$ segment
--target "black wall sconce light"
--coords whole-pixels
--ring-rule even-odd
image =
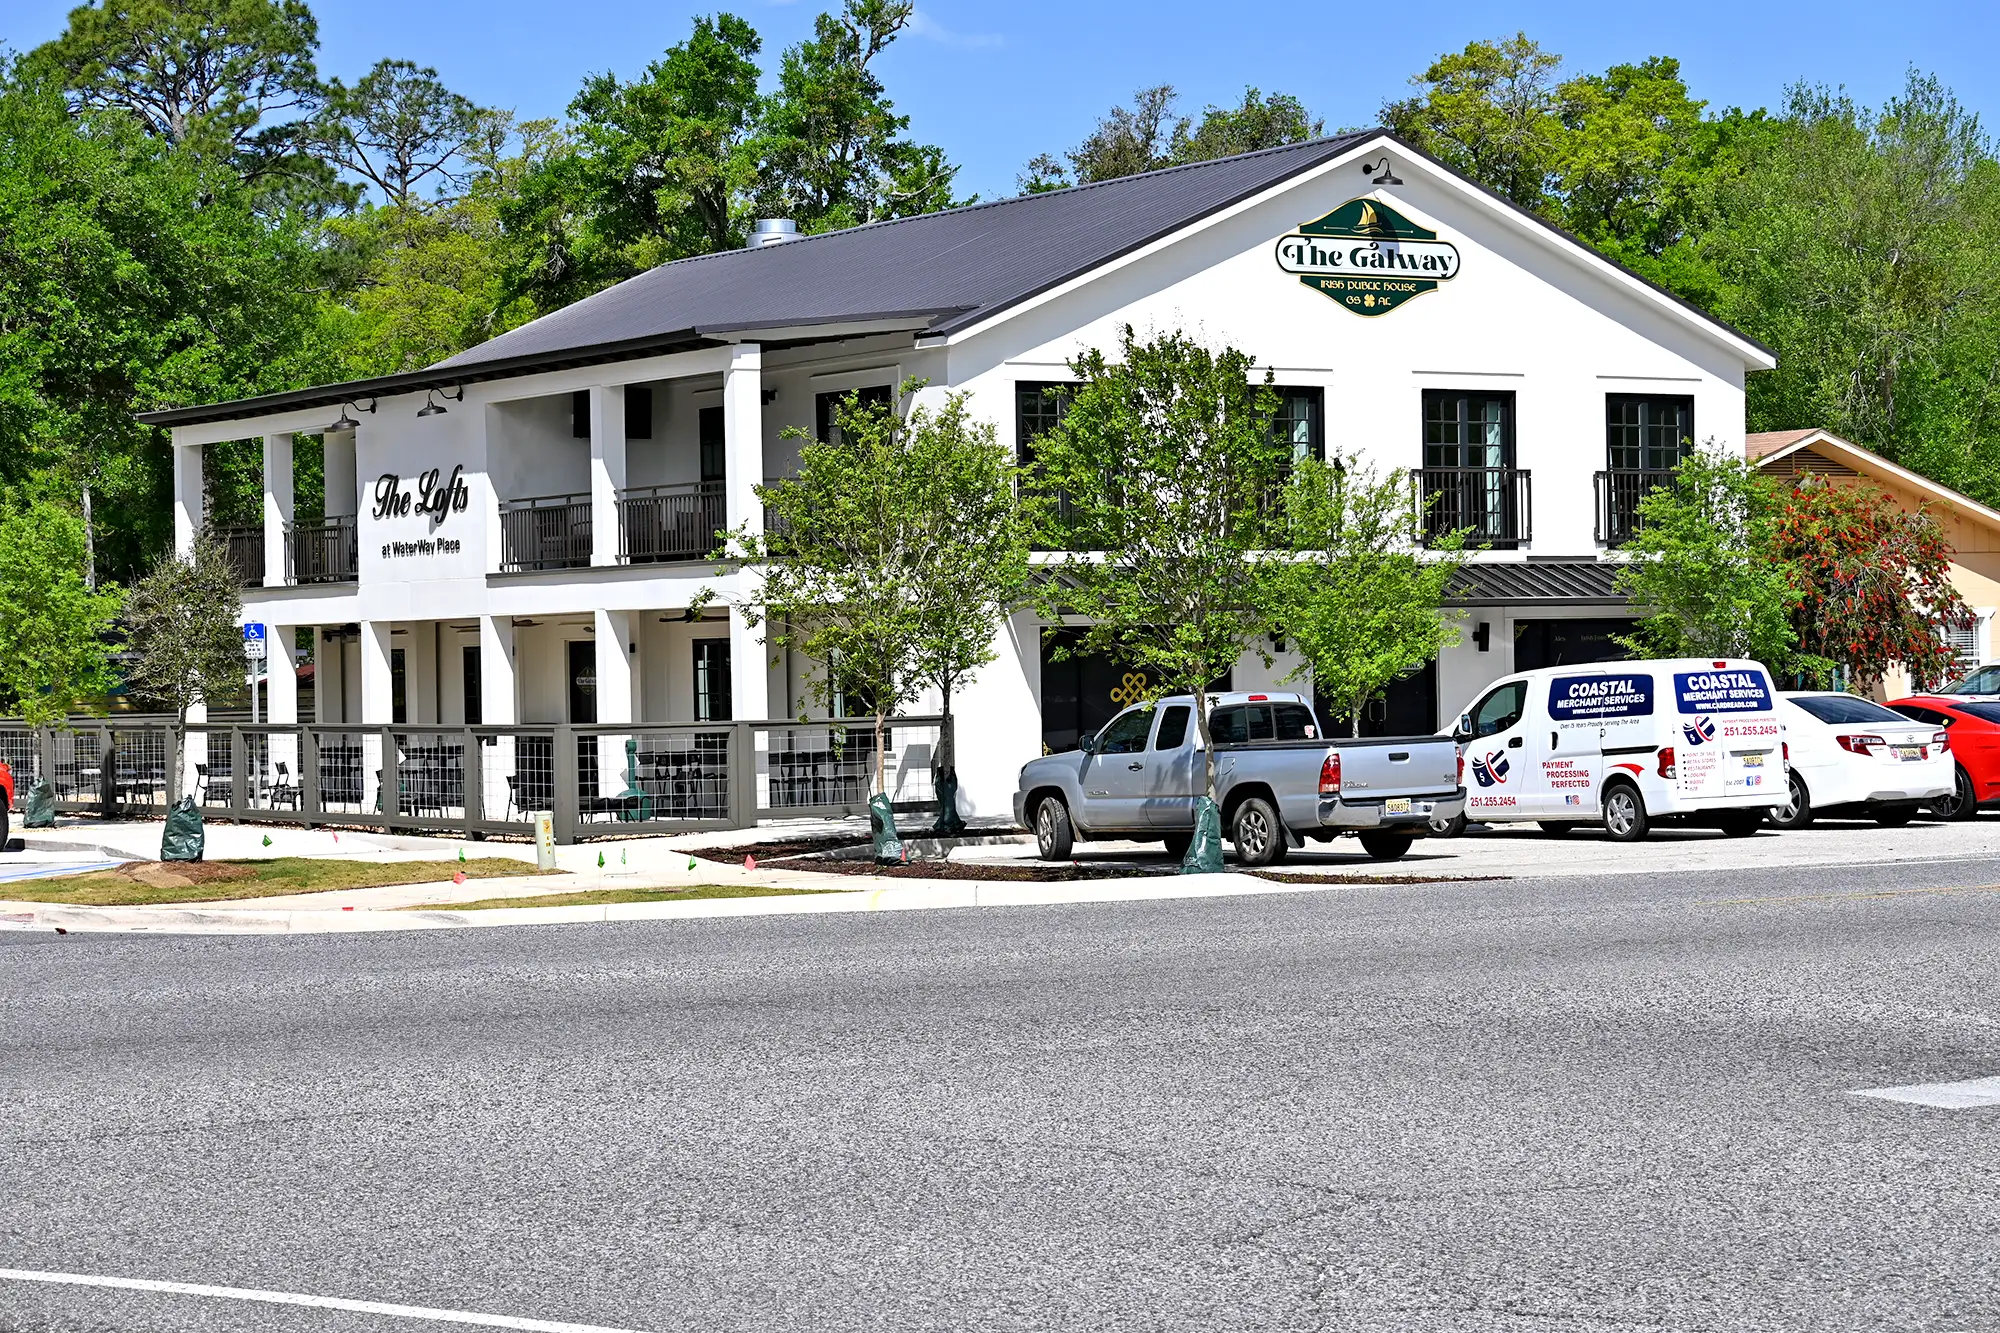
[[[360,423],[349,415],[350,410],[374,414],[377,409],[376,400],[370,399],[343,402],[341,416],[334,422],[325,427],[324,431],[340,431],[357,429]]]
[[[1402,185],[1403,181],[1394,175],[1390,159],[1385,155],[1378,164],[1364,163],[1361,168],[1365,173],[1380,171],[1373,177],[1371,183],[1378,185]]]
[[[436,400],[441,397],[454,402],[463,402],[463,385],[453,385],[443,389],[432,389],[427,391],[427,401],[425,406],[419,409],[415,415],[419,418],[445,414],[449,410]]]
[[[1484,653],[1489,651],[1490,641],[1490,622],[1479,622],[1474,630],[1472,638],[1478,652]]]

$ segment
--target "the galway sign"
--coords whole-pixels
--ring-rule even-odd
[[[1437,239],[1437,233],[1417,226],[1384,202],[1355,198],[1277,241],[1275,255],[1281,270],[1298,275],[1301,282],[1363,316],[1379,315],[1457,276],[1461,260],[1454,245]]]

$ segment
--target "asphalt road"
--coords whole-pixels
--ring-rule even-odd
[[[642,1330],[1167,1329],[1210,1330],[1991,1329],[2000,1321],[2000,1108],[1944,1110],[1851,1096],[1853,1089],[2000,1075],[2000,859],[1886,868],[1388,886],[1250,899],[297,938],[0,937],[0,1268],[171,1280]],[[0,1330],[356,1332],[436,1327],[407,1318],[0,1280]]]

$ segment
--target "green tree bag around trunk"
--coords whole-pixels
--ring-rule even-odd
[[[37,777],[30,782],[24,797],[22,827],[27,828],[50,828],[55,826],[55,802],[52,788],[46,777]]]
[[[954,837],[964,834],[966,823],[957,806],[958,786],[955,774],[945,773],[937,778],[936,789],[941,809],[931,832],[937,837]]]
[[[869,807],[875,859],[878,864],[902,864],[907,862],[907,853],[896,828],[890,799],[885,793],[870,797]]]
[[[201,812],[192,795],[184,795],[168,813],[162,843],[161,860],[198,862],[204,860],[205,834]]]
[[[1193,836],[1181,865],[1181,873],[1221,873],[1224,869],[1221,827],[1218,807],[1214,801],[1205,796],[1197,799]]]

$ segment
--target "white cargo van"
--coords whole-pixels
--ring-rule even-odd
[[[1551,832],[1565,832],[1583,823],[1600,822],[1615,841],[1637,841],[1661,818],[1708,824],[1736,837],[1754,833],[1773,803],[1787,792],[1787,760],[1775,693],[1765,667],[1754,661],[1675,659],[1613,662],[1536,670],[1507,677],[1484,691],[1461,713],[1453,730],[1467,775],[1467,820],[1488,823],[1538,821]]]

